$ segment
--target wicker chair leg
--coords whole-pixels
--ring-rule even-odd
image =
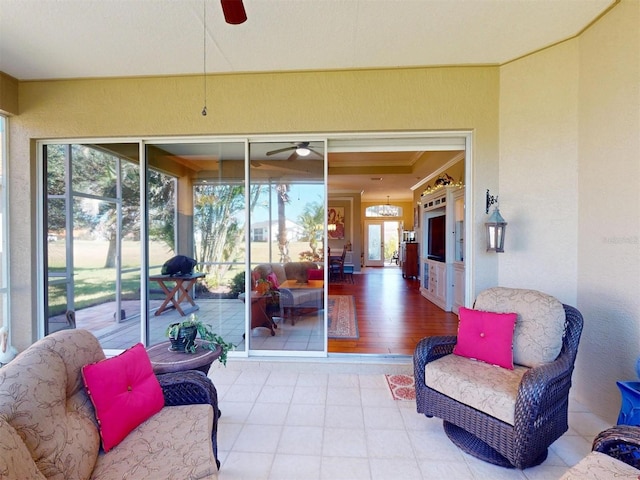
[[[467,431],[447,421],[443,421],[444,431],[451,441],[463,451],[475,457],[487,462],[506,468],[514,468],[510,461],[486,443]],[[535,466],[541,464],[546,459],[548,450],[545,450],[529,467]]]

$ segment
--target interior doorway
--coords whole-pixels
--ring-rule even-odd
[[[399,221],[371,220],[365,221],[365,232],[364,267],[381,267],[395,265],[394,255],[397,256],[399,245]]]

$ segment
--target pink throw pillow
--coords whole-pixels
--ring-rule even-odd
[[[474,359],[494,365],[513,370],[513,336],[517,317],[517,313],[496,313],[469,309],[462,307],[459,310],[459,323],[457,341],[453,351],[454,354]]]
[[[266,278],[271,284],[274,290],[275,288],[275,290],[279,289],[279,283],[276,274],[272,272],[273,273],[268,274]]]
[[[164,407],[164,397],[161,386],[153,372],[149,357],[143,345],[139,343],[117,356],[84,366],[82,372],[84,383],[95,409],[104,451],[107,452],[122,441],[132,430],[159,411]]]
[[[323,280],[324,278],[324,270],[322,269],[308,269],[307,272],[307,279],[310,280]]]

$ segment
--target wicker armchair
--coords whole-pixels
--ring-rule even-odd
[[[593,443],[592,450],[602,453],[621,461],[640,470],[640,426],[619,425],[610,428],[598,434]]]
[[[514,425],[509,424],[490,415],[453,399],[425,385],[425,368],[427,364],[452,353],[458,337],[452,336],[430,337],[422,339],[416,347],[414,355],[414,370],[416,382],[416,394],[417,412],[443,419],[444,429],[449,438],[464,451],[485,461],[505,467],[522,469],[537,465],[546,459],[548,446],[568,430],[568,395],[583,322],[581,314],[571,306],[563,305],[566,317],[560,353],[555,360],[540,366],[528,369],[520,381],[515,402]]]
[[[218,420],[221,414],[218,405],[217,392],[212,382],[203,372],[194,370],[161,374],[156,375],[156,376],[162,388],[165,401],[165,406],[172,406],[196,404],[209,404],[213,407],[214,415],[212,433],[212,442],[213,452],[218,470],[220,467],[220,462],[218,458],[217,435]]]

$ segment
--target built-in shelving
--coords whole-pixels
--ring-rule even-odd
[[[464,263],[464,222],[465,218],[464,197],[464,187],[452,186],[442,188],[433,193],[424,196],[421,201],[422,244],[423,244],[420,261],[421,283],[420,291],[423,296],[444,310],[458,313],[459,307],[464,305],[465,268]],[[433,230],[435,226],[443,223],[429,220],[436,217],[444,217],[444,253],[439,249],[435,251],[429,246],[440,240],[434,239]]]

